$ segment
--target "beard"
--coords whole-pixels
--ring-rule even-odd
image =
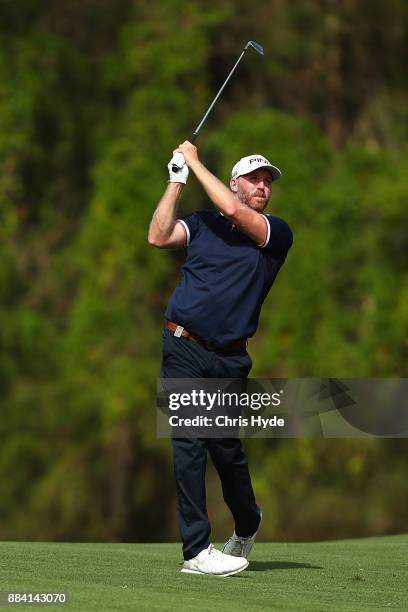
[[[267,199],[264,192],[259,190],[249,191],[245,191],[239,188],[237,192],[237,196],[240,202],[245,205],[254,210],[258,210],[263,211],[266,207],[268,203],[269,198]]]

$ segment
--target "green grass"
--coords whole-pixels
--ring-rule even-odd
[[[69,592],[70,600],[67,606],[45,606],[49,610],[63,610],[91,612],[171,610],[206,611],[268,610],[319,611],[408,610],[408,535],[317,543],[259,543],[255,546],[248,569],[236,576],[224,578],[180,574],[181,547],[177,544],[93,544],[0,542],[0,591],[24,591]],[[12,609],[33,609],[27,605]]]

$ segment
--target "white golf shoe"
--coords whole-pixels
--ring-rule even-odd
[[[184,562],[181,572],[193,574],[203,574],[224,577],[233,575],[238,573],[245,569],[249,563],[246,559],[235,555],[233,556],[224,553],[216,549],[210,544],[208,548],[203,550],[195,557]]]
[[[223,547],[222,552],[225,554],[233,556],[240,558],[242,557],[247,559],[255,542],[258,531],[251,536],[245,538],[237,536],[235,530],[232,536]],[[261,514],[261,521],[262,519],[262,512]]]

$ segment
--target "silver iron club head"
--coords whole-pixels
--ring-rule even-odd
[[[246,50],[250,47],[251,47],[257,51],[257,52],[263,56],[264,55],[264,51],[262,46],[254,41],[248,41],[246,45],[245,46],[244,50]]]

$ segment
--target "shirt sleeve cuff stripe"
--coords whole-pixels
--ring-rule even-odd
[[[190,242],[190,231],[187,224],[186,225],[185,221],[178,219],[179,223],[181,223],[185,231],[186,237],[186,246],[189,246]]]
[[[261,248],[265,248],[268,244],[270,239],[270,225],[268,220],[266,216],[262,214],[260,215],[264,218],[266,225],[266,227],[267,231],[265,240],[260,246]]]

